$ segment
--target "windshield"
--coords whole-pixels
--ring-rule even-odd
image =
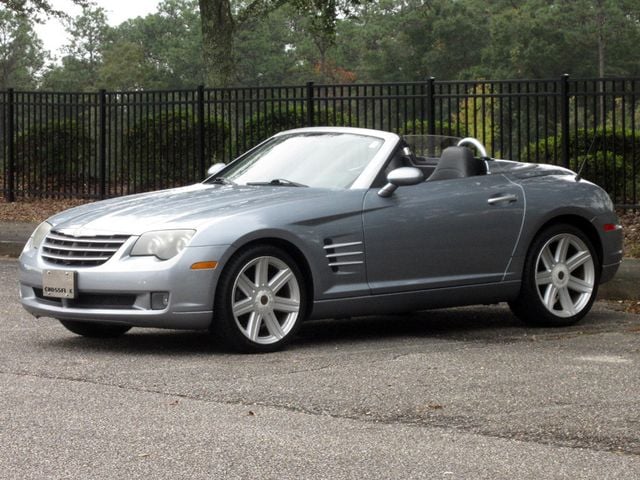
[[[267,185],[304,186],[324,188],[349,188],[384,144],[384,139],[371,136],[339,132],[307,132],[281,135],[269,140],[225,169],[210,182],[222,179],[243,185]]]

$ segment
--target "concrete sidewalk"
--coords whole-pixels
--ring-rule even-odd
[[[640,259],[625,258],[615,278],[611,281],[601,286],[598,297],[602,299],[617,300],[640,300]],[[0,256],[18,257],[30,235],[37,226],[37,224],[32,223],[0,222]]]

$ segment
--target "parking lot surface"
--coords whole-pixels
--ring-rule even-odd
[[[0,260],[0,477],[9,479],[80,478],[215,478],[304,479],[429,478],[443,479],[640,478],[640,316],[615,312],[600,303],[580,325],[564,329],[532,329],[521,326],[505,305],[461,308],[394,316],[308,322],[286,351],[265,355],[234,355],[217,348],[206,333],[134,329],[120,339],[98,340],[76,337],[52,319],[35,319],[21,309],[17,297],[17,262]]]

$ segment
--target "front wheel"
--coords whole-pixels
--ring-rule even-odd
[[[112,325],[97,323],[79,321],[65,320],[59,320],[64,327],[75,334],[92,338],[114,338],[122,335],[128,331],[132,327],[121,325]]]
[[[212,332],[233,349],[245,352],[268,352],[280,349],[293,337],[305,314],[306,308],[306,298],[302,274],[295,261],[281,249],[271,246],[263,245],[249,248],[232,258],[221,275],[215,297]]]
[[[577,323],[589,312],[597,294],[599,278],[599,261],[591,241],[581,230],[571,225],[559,224],[550,227],[541,232],[534,240],[527,256],[523,274],[521,290],[518,298],[509,304],[513,312],[526,323],[535,326],[567,326]]]

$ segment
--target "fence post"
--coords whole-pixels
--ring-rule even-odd
[[[570,143],[569,132],[570,126],[569,119],[570,115],[569,108],[569,95],[568,86],[569,74],[563,74],[560,79],[560,95],[561,107],[560,111],[561,117],[561,129],[562,143],[561,145],[562,163],[566,168],[570,168]]]
[[[433,135],[435,134],[435,77],[429,77],[427,81],[427,106],[426,117],[427,115],[428,134]]]
[[[306,87],[306,126],[314,126],[314,82],[307,82]]]
[[[14,103],[14,91],[11,87],[8,91],[8,112],[7,119],[8,123],[7,128],[7,166],[6,170],[7,174],[7,189],[5,193],[5,198],[7,202],[15,202],[15,146]]]
[[[205,150],[205,120],[204,89],[204,85],[199,85],[197,88],[197,107],[198,129],[198,151],[197,153],[200,164],[200,172],[201,178],[204,178],[207,166],[206,167]]]
[[[99,147],[98,155],[99,177],[99,198],[103,200],[106,196],[106,115],[106,90],[102,88],[99,92],[99,120],[98,149]]]

